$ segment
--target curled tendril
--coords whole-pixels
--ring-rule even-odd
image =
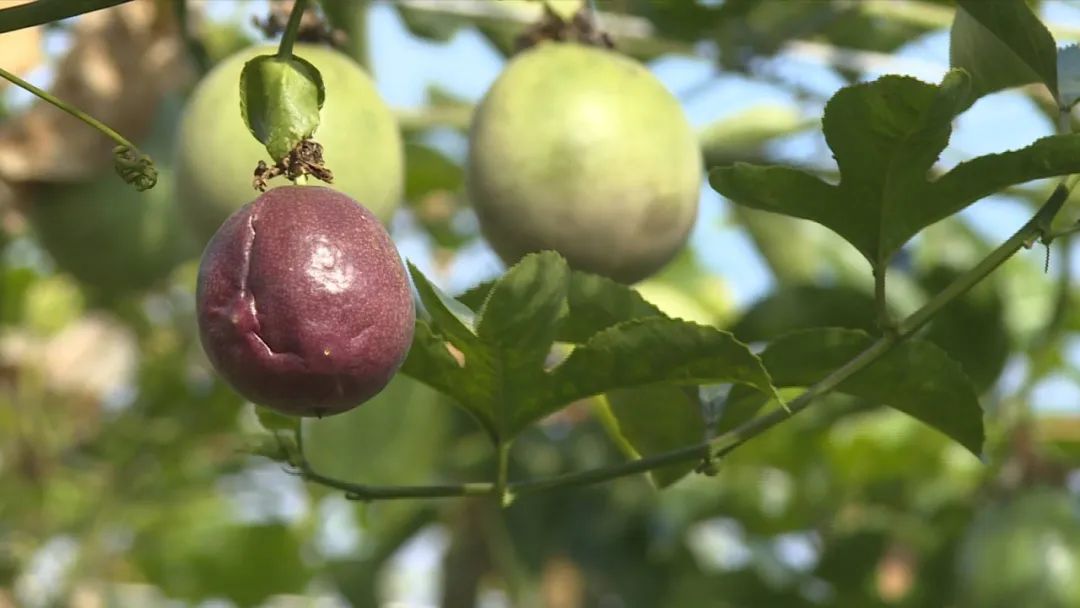
[[[114,166],[117,173],[126,183],[131,184],[139,191],[144,191],[154,187],[157,182],[158,173],[150,157],[136,149],[126,146],[116,146],[113,151],[114,157]]]

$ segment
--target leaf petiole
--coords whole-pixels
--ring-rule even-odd
[[[291,12],[278,49],[277,57],[282,60],[289,60],[292,56],[292,50],[298,36],[302,18],[307,6],[308,0],[296,0]]]

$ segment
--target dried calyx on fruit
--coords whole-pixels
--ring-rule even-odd
[[[245,398],[289,415],[326,416],[349,410],[380,392],[400,367],[411,344],[415,312],[406,272],[390,237],[374,214],[344,194],[319,186],[281,186],[268,191],[233,214],[211,239],[203,256],[198,278],[197,311],[202,346],[218,372]]]
[[[267,150],[249,131],[239,110],[240,98],[239,78],[245,62],[257,56],[277,53],[275,46],[255,46],[238,52],[222,61],[200,81],[185,107],[176,138],[176,196],[182,212],[202,242],[206,242],[222,222],[252,195],[252,171],[267,155]],[[397,123],[370,78],[357,63],[347,56],[331,49],[309,44],[296,44],[294,54],[309,62],[319,70],[327,92],[315,138],[322,147],[320,160],[334,170],[333,189],[360,201],[384,222],[388,222],[397,208],[403,187],[404,149]]]

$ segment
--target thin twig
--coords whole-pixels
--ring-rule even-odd
[[[108,8],[125,3],[132,0],[38,0],[34,2],[0,10],[0,34],[54,22],[90,12]]]

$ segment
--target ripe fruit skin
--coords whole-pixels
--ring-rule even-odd
[[[702,174],[702,160],[695,136],[678,102],[644,66],[612,52],[574,44],[548,42],[524,52],[511,61],[477,108],[471,131],[467,187],[484,235],[508,265],[530,252],[551,248],[562,254],[573,267],[629,283],[644,279],[668,263],[685,243],[696,217]]]
[[[411,344],[415,313],[409,282],[396,248],[377,218],[368,210],[342,193],[318,186],[282,186],[269,190],[231,216],[211,239],[202,258],[197,285],[197,315],[203,348],[216,369],[236,390],[252,402],[295,416],[326,416],[349,410],[377,394],[398,370]]]
[[[258,55],[276,53],[276,47],[263,46],[245,49],[222,61],[198,84],[185,107],[177,139],[177,190],[184,214],[205,243],[223,221],[255,193],[251,184],[254,171],[259,160],[270,162],[269,154],[247,129],[240,112],[239,76],[245,62]],[[328,48],[298,43],[293,52],[317,66],[324,81],[326,96],[315,138],[323,147],[326,164],[334,174],[333,183],[325,185],[362,202],[384,223],[390,220],[400,200],[403,186],[404,156],[402,139],[394,117],[379,95],[370,78],[349,57]],[[287,183],[281,178],[270,181],[271,187]]]
[[[958,586],[960,591],[959,606],[966,608],[1069,608],[1080,606],[1080,503],[1066,492],[1043,489],[1014,498],[1011,502],[992,506],[978,514],[961,546],[959,557]]]

